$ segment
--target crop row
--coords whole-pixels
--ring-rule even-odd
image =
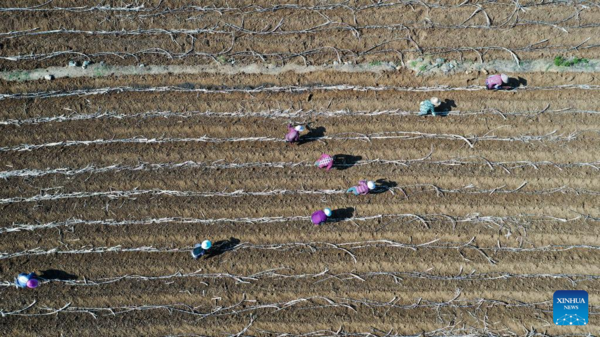
[[[101,167],[92,164],[81,168],[71,168],[67,167],[40,169],[25,169],[5,171],[0,171],[0,179],[6,179],[18,177],[27,178],[54,175],[74,176],[84,174],[97,174],[110,172],[133,171],[151,171],[185,169],[219,169],[278,168],[312,167],[314,163],[305,161],[297,162],[227,162],[221,160],[213,162],[202,162],[188,161],[176,163],[152,163],[144,162],[134,165],[115,164]],[[414,165],[428,165],[461,166],[466,165],[487,166],[491,170],[500,169],[510,174],[512,170],[522,168],[532,168],[537,170],[541,167],[549,167],[561,170],[577,168],[589,168],[595,170],[600,170],[600,162],[579,162],[559,163],[548,161],[493,161],[481,156],[475,156],[442,160],[430,160],[431,153],[423,158],[390,160],[382,159],[362,159],[354,164],[336,163],[336,166],[355,166],[388,165],[407,167]]]
[[[436,1],[404,0],[382,1],[374,2],[363,5],[352,5],[346,2],[338,3],[310,5],[294,4],[275,4],[268,6],[259,5],[225,6],[209,6],[189,5],[170,8],[161,1],[155,6],[136,5],[132,4],[119,6],[106,5],[65,7],[61,6],[53,6],[54,0],[49,0],[40,5],[25,7],[0,7],[0,12],[73,12],[77,13],[96,12],[114,12],[139,14],[139,17],[153,17],[179,14],[183,12],[198,12],[202,13],[213,12],[221,15],[230,12],[243,14],[269,12],[274,12],[284,10],[313,11],[322,11],[345,10],[356,12],[402,6],[422,6],[428,9],[448,9],[464,7],[471,7],[476,9],[484,5],[503,5],[514,8],[514,14],[531,8],[557,6],[575,7],[583,5],[589,7],[600,7],[597,2],[586,0],[546,0],[542,2],[530,1],[531,2],[511,1],[504,3],[499,3],[495,0],[485,0],[474,3],[467,1],[454,5],[449,5]]]
[[[229,192],[223,191],[192,191],[153,189],[143,190],[138,188],[130,190],[90,191],[82,191],[63,193],[51,193],[49,188],[39,194],[27,197],[12,197],[0,199],[0,204],[10,204],[30,202],[52,201],[56,200],[71,199],[94,198],[94,197],[107,198],[111,200],[124,198],[128,199],[146,195],[155,196],[184,197],[234,197],[253,196],[258,197],[288,195],[315,195],[319,196],[347,194],[345,189],[338,190],[334,189],[313,190],[301,189],[295,190],[279,189],[256,191],[237,190]],[[540,195],[563,194],[585,195],[596,196],[600,195],[600,191],[588,189],[576,188],[565,185],[554,188],[535,190],[522,190],[527,184],[526,180],[518,187],[510,190],[504,185],[493,188],[481,189],[472,184],[465,185],[459,188],[443,188],[433,184],[417,184],[382,188],[383,191],[388,191],[394,194],[398,193],[407,198],[410,194],[434,192],[439,196],[446,194],[484,194],[488,195],[497,194],[507,194],[516,193],[528,195]]]
[[[457,87],[441,86],[419,87],[385,86],[373,86],[347,85],[343,85],[271,86],[262,86],[251,88],[233,88],[229,87],[217,88],[192,88],[180,86],[136,87],[127,86],[96,88],[80,89],[61,91],[49,91],[14,93],[6,93],[0,94],[0,100],[17,99],[38,99],[68,97],[80,97],[110,94],[133,93],[185,93],[208,94],[222,94],[239,93],[250,94],[273,93],[304,93],[317,91],[328,92],[382,92],[386,91],[403,92],[443,92],[480,91],[485,90],[485,86],[471,86]],[[517,88],[516,91],[542,91],[565,90],[586,90],[595,91],[600,90],[600,85],[572,84],[564,84],[566,85],[542,86],[538,87],[532,86],[528,86],[524,88]]]
[[[460,216],[445,214],[416,214],[407,213],[403,214],[382,214],[370,216],[359,216],[341,219],[332,218],[332,221],[341,222],[354,222],[381,221],[387,224],[391,222],[419,222],[427,227],[434,223],[446,223],[451,224],[453,229],[459,224],[465,224],[482,225],[506,232],[507,237],[511,234],[514,229],[521,229],[525,230],[534,224],[547,223],[556,223],[567,224],[579,221],[592,222],[599,222],[600,218],[585,214],[579,214],[571,218],[564,218],[542,214],[522,214],[511,216],[499,216],[472,214]],[[44,223],[14,223],[9,226],[0,228],[0,234],[5,233],[55,228],[73,228],[77,226],[129,226],[133,225],[182,224],[200,224],[204,225],[232,223],[249,225],[271,223],[287,223],[297,221],[310,221],[310,216],[275,216],[277,217],[243,218],[196,218],[174,217],[152,218],[121,220],[106,219],[100,220],[70,219],[63,221],[55,221]]]
[[[463,251],[473,251],[480,254],[483,258],[491,264],[498,264],[489,254],[507,253],[556,252],[562,252],[574,250],[581,250],[600,251],[600,246],[580,244],[576,245],[550,245],[525,247],[521,245],[517,247],[502,246],[498,241],[497,246],[481,246],[476,243],[475,236],[468,241],[460,243],[454,242],[446,242],[436,239],[426,242],[417,244],[413,243],[402,243],[390,240],[374,240],[339,243],[325,242],[294,242],[256,245],[258,244],[242,243],[234,247],[231,251],[235,252],[243,250],[263,250],[284,252],[289,251],[300,251],[314,253],[319,251],[336,250],[344,253],[356,263],[358,259],[354,253],[358,250],[367,248],[390,249],[405,249],[415,251],[425,249],[455,250],[466,261],[471,261],[464,256]],[[84,254],[129,253],[133,252],[140,253],[188,253],[193,247],[189,246],[174,248],[158,248],[150,246],[136,247],[123,247],[119,245],[110,247],[99,247],[83,246],[78,249],[61,249],[57,247],[49,249],[36,248],[15,252],[0,252],[0,260],[17,258],[59,254],[63,255]]]
[[[453,275],[435,274],[428,271],[392,272],[388,271],[354,272],[333,273],[328,269],[313,273],[294,273],[288,268],[277,268],[246,275],[239,275],[228,273],[204,273],[197,271],[189,273],[179,272],[167,275],[155,276],[133,275],[126,275],[96,279],[68,280],[42,280],[43,283],[57,282],[69,286],[92,287],[112,284],[123,281],[173,281],[177,279],[193,278],[200,280],[204,283],[217,280],[229,280],[241,284],[248,284],[262,281],[291,279],[296,280],[305,280],[315,284],[331,281],[343,282],[348,281],[354,281],[367,282],[371,280],[377,281],[383,278],[388,278],[399,284],[406,279],[421,279],[435,281],[453,282],[457,281],[468,282],[504,280],[514,279],[521,280],[547,279],[558,280],[567,280],[575,287],[581,282],[600,280],[600,275],[553,273],[538,273],[524,274],[505,272],[478,273],[474,270],[467,273],[462,268]],[[14,281],[0,281],[0,287],[14,287]]]
[[[70,49],[48,53],[29,53],[4,56],[0,56],[0,60],[15,61],[42,61],[60,57],[72,57],[89,60],[113,57],[124,60],[130,58],[139,63],[142,56],[162,56],[172,60],[180,60],[193,57],[206,59],[221,63],[223,57],[232,60],[252,60],[256,62],[266,62],[271,61],[285,63],[300,58],[306,66],[313,63],[307,58],[317,56],[326,56],[334,59],[339,63],[370,55],[391,55],[405,66],[404,58],[406,54],[414,56],[426,54],[433,55],[458,54],[462,61],[465,53],[473,53],[480,62],[484,62],[484,56],[492,52],[503,52],[509,55],[516,64],[520,65],[521,60],[517,53],[532,52],[568,52],[589,50],[599,48],[600,44],[587,44],[590,38],[568,45],[551,45],[548,39],[544,39],[526,46],[510,48],[496,45],[484,46],[469,46],[422,48],[409,34],[406,37],[396,38],[375,44],[362,50],[354,50],[332,46],[325,46],[294,52],[279,52],[259,51],[248,49],[234,52],[236,37],[232,35],[230,44],[217,53],[196,51],[194,45],[195,37],[189,36],[191,42],[188,50],[182,52],[170,51],[163,48],[148,48],[132,52],[121,51],[117,50],[87,53],[83,51]],[[404,49],[392,48],[386,46],[399,41],[411,43],[415,48]]]
[[[301,109],[295,110],[288,109],[284,110],[272,109],[260,111],[227,111],[223,112],[211,111],[148,111],[128,114],[114,111],[104,111],[100,110],[94,113],[74,113],[42,117],[35,117],[23,119],[10,119],[0,120],[0,125],[31,125],[47,123],[58,123],[62,122],[113,119],[119,120],[126,119],[174,118],[214,117],[222,118],[258,117],[272,119],[304,119],[318,117],[344,117],[355,116],[362,117],[385,116],[416,116],[419,111],[387,110],[361,111],[339,110],[332,111],[326,110],[305,110]],[[497,108],[488,108],[477,111],[463,111],[457,110],[449,111],[446,115],[461,116],[492,115],[498,115],[504,118],[526,116],[532,117],[541,114],[600,114],[600,111],[569,108],[552,110],[547,104],[545,108],[533,111],[503,111]]]

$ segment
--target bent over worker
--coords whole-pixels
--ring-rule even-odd
[[[369,191],[373,190],[377,187],[373,181],[369,181],[361,180],[357,186],[353,186],[347,190],[347,193],[352,193],[355,195],[365,195],[369,193]]]
[[[191,252],[192,258],[197,259],[203,256],[212,246],[212,242],[208,240],[204,240],[201,244],[196,244],[193,248]]]
[[[314,165],[320,168],[325,168],[328,172],[333,166],[334,162],[333,157],[327,154],[322,154],[320,158],[316,161]]]
[[[495,74],[497,75],[492,75],[487,78],[486,81],[486,87],[488,90],[492,90],[509,89],[512,87],[504,85],[507,84],[509,80],[508,76],[504,74]]]
[[[287,143],[297,143],[299,142],[300,132],[304,131],[304,126],[298,125],[300,126],[293,127],[292,124],[288,124],[288,132],[285,137],[285,139]]]
[[[441,102],[437,97],[432,97],[431,99],[423,101],[420,104],[420,109],[419,116],[422,116],[430,114],[436,116],[435,108],[440,106]]]
[[[325,210],[320,210],[316,211],[311,215],[311,219],[312,223],[316,226],[321,225],[321,224],[326,222],[328,217],[332,216],[332,210],[328,208],[323,209]]]
[[[15,285],[20,288],[29,288],[33,289],[37,287],[39,283],[39,282],[35,273],[20,273],[15,280]]]

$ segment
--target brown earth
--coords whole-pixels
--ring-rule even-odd
[[[135,76],[0,83],[1,94],[29,93],[112,87],[252,88],[278,86],[359,85],[363,86],[432,87],[445,84],[457,91],[313,90],[303,93],[133,93],[27,99],[7,98],[0,100],[0,158],[0,270],[0,335],[7,336],[244,335],[249,336],[378,335],[487,336],[596,333],[600,279],[598,148],[600,144],[597,89],[557,89],[556,85],[599,85],[596,74],[514,73],[528,82],[523,88],[508,92],[470,91],[464,87],[484,85],[484,73],[461,74],[445,77],[419,77],[405,70],[377,74],[327,71],[278,75]],[[281,31],[306,29],[323,23],[325,14],[333,22],[325,31],[282,34],[236,33],[235,48],[227,55],[252,49],[265,53],[296,52],[333,44],[338,48],[358,51],[391,39],[411,36],[415,42],[401,40],[377,49],[381,54],[359,56],[355,60],[400,60],[397,53],[383,49],[454,48],[473,46],[500,46],[516,49],[547,38],[552,45],[576,45],[589,37],[589,46],[597,42],[598,7],[592,4],[522,3],[524,10],[515,10],[515,2],[453,2],[383,6],[363,2],[313,8],[273,8],[271,1],[235,2],[236,10],[221,1],[192,7],[181,1],[146,2],[143,11],[74,8],[84,6],[75,0],[50,2],[34,11],[3,11],[2,32],[32,29],[106,30],[231,28],[230,23],[248,30],[271,30],[284,18]],[[160,47],[176,52],[186,52],[191,38],[185,34],[93,35],[62,33],[34,36],[0,36],[1,57],[70,49],[91,53]],[[590,294],[590,326],[557,328],[552,322],[552,293],[561,289],[585,289]],[[453,101],[452,114],[446,117],[416,117],[419,102],[432,96]],[[286,145],[282,140],[289,122],[323,128],[301,145]],[[216,53],[230,42],[229,34],[194,34],[196,52]],[[188,252],[193,245],[207,238],[230,243],[213,256],[194,261]],[[17,289],[10,284],[18,273],[32,270],[48,279],[36,290]],[[71,56],[31,61],[0,61],[3,69],[26,69],[64,64]],[[359,197],[342,193],[361,179],[373,179],[390,188]],[[317,228],[308,221],[311,213],[327,206],[336,211],[334,219]],[[137,56],[146,64],[196,63],[210,60],[197,57],[170,60],[161,56]],[[344,156],[329,173],[315,168],[312,164],[323,153]],[[553,57],[556,52],[544,49],[517,53],[524,58]],[[408,28],[362,28],[358,39],[348,27],[402,24]],[[94,60],[127,65],[135,61],[99,55]],[[308,62],[332,62],[332,55],[309,55]],[[63,115],[67,121],[33,122],[29,119]],[[508,52],[493,50],[485,58],[511,59]],[[108,117],[74,120],[78,114],[109,113]],[[592,48],[571,51],[574,55],[592,57],[596,51]],[[464,23],[479,5],[492,20],[489,28],[481,11]],[[41,5],[40,1],[23,1],[2,8]],[[156,139],[163,143],[124,143],[137,138]],[[355,112],[396,111],[370,117]],[[321,2],[300,2],[299,7],[323,6]],[[303,111],[292,118],[277,110]],[[174,112],[170,117],[151,115],[152,111]],[[81,142],[102,139],[100,144],[86,145]],[[201,6],[217,6],[222,14]],[[43,147],[22,150],[27,144]]]
[[[571,3],[519,3],[519,8],[511,1],[465,3],[458,1],[446,1],[443,5],[418,2],[376,5],[367,1],[354,1],[345,5],[330,6],[314,1],[302,1],[292,6],[276,6],[269,2],[237,2],[233,8],[226,0],[191,6],[181,1],[162,1],[146,2],[143,9],[126,11],[99,9],[82,11],[80,2],[54,1],[33,11],[9,11],[5,13],[0,48],[3,57],[0,67],[6,69],[28,69],[53,65],[66,65],[69,59],[102,61],[112,64],[207,64],[235,60],[237,64],[253,62],[279,63],[286,62],[321,64],[336,60],[361,62],[384,61],[401,62],[427,53],[451,59],[482,60],[513,60],[513,53],[523,59],[551,58],[564,53],[591,58],[597,54],[598,39],[595,31],[600,11],[595,4],[579,5]],[[111,7],[121,7],[118,2]],[[18,7],[26,7],[21,1]]]

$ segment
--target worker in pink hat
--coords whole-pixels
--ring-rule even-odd
[[[365,195],[369,193],[369,191],[373,190],[377,187],[373,181],[368,181],[362,180],[360,181],[359,181],[358,185],[352,187],[347,190],[347,193],[354,193],[354,195]]]
[[[509,80],[508,76],[505,74],[495,74],[497,75],[492,75],[487,78],[486,81],[486,87],[489,91],[490,90],[511,89],[511,87],[504,84],[507,84]]]
[[[24,273],[20,273],[15,280],[15,283],[17,287],[22,288],[28,288],[32,289],[36,288],[39,284],[39,282],[35,273],[29,273],[31,274]]]
[[[285,139],[287,143],[297,143],[299,142],[300,132],[304,131],[304,126],[298,125],[300,126],[293,127],[292,124],[288,124],[288,132],[285,137]]]
[[[333,214],[332,213],[331,209],[327,208],[323,209],[325,210],[320,210],[316,211],[311,215],[311,219],[312,223],[316,226],[321,225],[321,224],[326,222],[328,217],[329,217]]]
[[[322,154],[320,158],[316,161],[314,165],[320,168],[326,168],[327,171],[329,171],[333,166],[334,161],[332,157],[330,155],[326,154]]]

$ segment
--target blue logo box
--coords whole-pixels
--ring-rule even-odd
[[[578,290],[560,290],[555,292],[553,298],[553,320],[556,325],[586,325],[589,323],[588,318],[588,310],[589,306],[588,299],[588,294],[586,291]]]

